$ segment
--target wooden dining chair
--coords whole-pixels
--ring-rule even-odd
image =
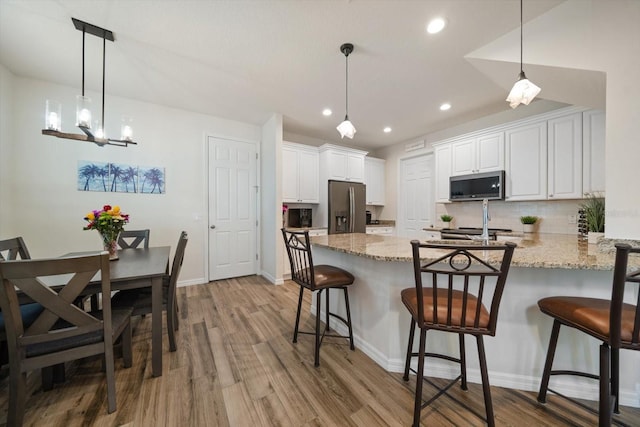
[[[318,367],[320,363],[319,357],[321,343],[325,337],[349,338],[350,350],[355,350],[348,294],[348,287],[352,285],[355,279],[352,274],[338,267],[327,265],[314,265],[308,231],[290,231],[283,228],[282,232],[291,266],[291,279],[299,285],[300,289],[293,338],[293,342],[297,343],[298,333],[315,335],[314,367]],[[316,293],[316,319],[314,332],[299,331],[299,325],[304,288]],[[329,289],[342,289],[344,294],[347,319],[330,312],[329,301]],[[332,334],[328,334],[330,321],[330,316],[335,317],[347,326],[349,333],[348,337]],[[322,293],[326,290],[325,325],[322,331],[320,326]]]
[[[149,243],[150,229],[144,229],[142,230],[123,230],[120,234],[118,240],[118,245],[121,249],[138,248],[142,243],[144,249],[149,249]]]
[[[177,283],[183,262],[186,247],[188,240],[188,236],[186,231],[182,231],[179,238],[170,273],[163,278],[163,309],[166,310],[167,328],[170,347],[170,351],[177,351],[175,332],[178,328]],[[149,287],[120,291],[114,296],[112,302],[114,307],[127,307],[132,309],[132,316],[143,315],[148,314],[152,312],[152,293]]]
[[[104,355],[104,366],[106,371],[108,412],[114,412],[116,407],[113,342],[118,337],[122,335],[124,364],[128,368],[132,362],[130,317],[131,309],[111,310],[110,298],[104,298],[102,312],[88,313],[75,306],[74,301],[98,272],[101,276],[101,287],[103,295],[111,295],[109,256],[105,251],[99,255],[49,259],[5,261],[0,262],[0,306],[4,315],[9,353],[9,392],[7,426],[21,426],[24,418],[26,395],[26,372],[98,354]],[[18,290],[43,306],[43,310],[31,325],[26,326],[21,318],[17,294]],[[46,285],[42,278],[64,285],[57,291]]]
[[[413,266],[416,286],[401,291],[401,299],[411,316],[408,345],[403,379],[408,382],[410,370],[417,374],[414,407],[413,427],[419,426],[421,409],[429,405],[444,394],[456,400],[446,393],[459,380],[463,390],[467,390],[466,362],[464,336],[469,335],[476,337],[485,405],[486,421],[489,426],[495,426],[483,339],[484,335],[495,336],[499,307],[515,247],[514,243],[507,242],[503,245],[489,245],[471,244],[449,245],[433,243],[422,243],[412,239]],[[460,374],[441,389],[423,377],[425,357],[437,358],[460,364]],[[431,330],[454,333],[458,335],[460,353],[458,358],[442,353],[426,353],[426,333]],[[423,404],[422,392],[423,380],[428,382],[439,391]],[[421,262],[421,249],[439,250],[444,254],[431,261]],[[420,330],[420,340],[417,354],[412,350],[416,325]],[[411,358],[418,356],[417,371],[410,368]],[[428,286],[423,287],[423,277]]]
[[[30,259],[31,257],[24,241],[22,237],[17,237],[4,240],[0,240],[0,260]]]
[[[571,296],[554,296],[541,299],[538,303],[540,310],[554,319],[549,345],[538,397],[539,403],[546,403],[547,392],[551,392],[589,410],[584,404],[563,394],[558,393],[548,387],[551,375],[570,375],[599,380],[599,427],[609,427],[612,423],[612,413],[619,413],[619,353],[620,349],[633,350],[640,350],[640,302],[638,298],[640,287],[640,269],[629,270],[629,258],[640,258],[640,248],[632,248],[629,244],[617,243],[611,297],[606,299]],[[599,375],[569,369],[553,370],[552,367],[561,325],[579,330],[601,342],[600,348]],[[624,302],[625,293],[629,295],[636,295],[636,300],[631,303]]]

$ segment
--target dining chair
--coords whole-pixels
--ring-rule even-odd
[[[130,317],[131,309],[111,310],[110,298],[103,299],[103,311],[87,313],[75,305],[74,301],[96,274],[100,272],[102,294],[109,296],[111,292],[109,258],[107,252],[97,255],[48,259],[5,261],[0,263],[0,306],[5,316],[6,332],[9,351],[9,393],[7,426],[22,426],[25,409],[27,372],[65,362],[99,354],[104,355],[104,368],[106,372],[108,413],[115,412],[116,406],[113,341],[122,335],[124,366],[129,368],[132,362]],[[31,325],[27,326],[23,323],[18,302],[17,291],[22,292],[43,306],[43,310]],[[63,285],[57,292],[44,282],[43,278]]]
[[[180,235],[172,264],[171,273],[163,277],[163,310],[166,310],[167,328],[170,347],[170,351],[176,351],[177,347],[175,333],[179,326],[178,319],[177,290],[177,283],[181,268],[183,263],[185,251],[188,240],[188,236],[186,231],[182,231]],[[136,289],[126,290],[118,292],[112,299],[112,303],[114,307],[128,307],[132,309],[132,316],[144,315],[152,312],[152,293],[150,287]]]
[[[444,394],[457,401],[454,397],[447,394],[447,390],[460,380],[462,390],[467,390],[466,359],[464,337],[470,335],[476,338],[485,405],[486,421],[489,426],[495,426],[483,339],[484,335],[495,336],[499,308],[511,261],[516,244],[508,242],[503,245],[464,244],[456,245],[427,243],[411,240],[415,286],[401,291],[401,299],[411,316],[408,345],[403,379],[409,382],[409,371],[416,373],[413,426],[419,426],[421,410]],[[442,388],[424,378],[425,356],[460,364],[460,374]],[[426,352],[426,333],[431,330],[458,334],[459,358],[443,353]],[[423,379],[439,391],[423,404],[422,392]],[[436,260],[421,262],[421,249],[435,251]],[[416,326],[421,330],[418,352],[413,351],[414,334]],[[418,356],[417,371],[410,367],[411,359]],[[423,280],[428,286],[423,288]]]
[[[31,257],[24,241],[20,235],[19,237],[12,238],[4,240],[0,240],[0,261],[5,260],[26,259],[30,259]]]
[[[0,261],[22,259],[31,259],[30,254],[22,237],[14,237],[16,238],[5,239],[0,241]],[[43,308],[40,304],[34,303],[25,303],[20,306],[22,320],[25,325],[30,325],[41,312]],[[0,312],[0,366],[5,365],[8,361],[7,347],[5,327],[5,321],[2,312]]]
[[[142,243],[144,249],[149,249],[149,241],[150,229],[144,229],[142,230],[123,230],[120,234],[118,240],[118,245],[121,249],[138,248]]]
[[[354,283],[354,275],[338,267],[327,265],[314,265],[308,231],[291,231],[281,228],[290,263],[291,271],[291,279],[300,286],[299,296],[293,338],[293,343],[297,342],[298,333],[315,335],[314,367],[318,367],[320,363],[319,359],[320,347],[324,337],[332,337],[347,338],[340,335],[328,334],[331,315],[348,326],[350,349],[355,351],[348,295],[348,287]],[[316,292],[316,319],[314,332],[299,331],[299,325],[304,289]],[[343,289],[347,319],[330,312],[329,301],[329,289]],[[320,324],[322,292],[326,290],[325,326],[321,332]]]
[[[636,266],[640,249],[623,243],[615,244],[616,254],[613,275],[611,299],[603,299],[573,296],[555,296],[544,298],[537,302],[542,313],[551,316],[554,320],[539,392],[537,400],[541,403],[546,403],[547,392],[552,392],[584,408],[591,410],[580,402],[565,395],[556,392],[549,387],[550,375],[570,375],[599,380],[599,427],[611,426],[613,412],[619,413],[619,353],[620,349],[640,350],[640,302],[637,298],[632,304],[624,301],[625,294],[639,295],[640,269],[629,270],[629,259],[636,259]],[[552,369],[553,362],[561,325],[579,330],[601,342],[599,354],[599,375],[569,369],[557,370]]]

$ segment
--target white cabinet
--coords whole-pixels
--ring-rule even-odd
[[[282,154],[283,164],[282,168],[283,176],[283,202],[296,203],[319,203],[319,154],[315,147],[287,142],[283,143]]]
[[[582,112],[548,120],[548,160],[547,164],[548,184],[547,195],[549,199],[575,199],[582,198]]]
[[[435,203],[449,203],[449,179],[451,175],[452,165],[452,149],[451,144],[445,144],[434,147],[435,163]]]
[[[325,236],[328,234],[328,230],[326,229],[312,229],[310,230],[309,231],[309,235],[310,237],[317,236]]]
[[[365,157],[365,174],[366,196],[366,205],[376,205],[381,206],[385,204],[385,160],[375,158]]]
[[[600,110],[591,110],[583,113],[583,196],[587,193],[599,193],[604,195],[605,189],[605,142],[606,138],[605,129],[605,112]]]
[[[359,150],[353,150],[327,144],[320,147],[320,155],[323,171],[327,171],[327,179],[336,180],[360,182],[364,182],[365,161],[365,157],[367,153]]]
[[[506,199],[511,201],[522,200],[539,200],[547,198],[547,121],[529,124],[505,130],[505,151]]]
[[[388,226],[390,227],[382,226],[377,226],[375,227],[366,227],[366,234],[370,234],[381,235],[391,236],[394,235],[394,227]]]
[[[493,171],[504,169],[504,132],[498,132],[456,141],[451,144],[452,154],[452,159],[451,176]]]

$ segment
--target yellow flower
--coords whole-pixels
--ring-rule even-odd
[[[94,214],[93,212],[89,212],[86,217],[88,219],[86,220],[93,221],[95,218]]]
[[[113,206],[112,211],[114,215],[119,215],[120,213],[120,207],[118,205],[114,205],[116,206]]]

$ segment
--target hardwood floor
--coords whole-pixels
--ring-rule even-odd
[[[162,378],[151,378],[151,316],[139,320],[134,327],[134,361],[132,369],[124,369],[119,358],[116,367],[118,411],[107,415],[105,381],[98,359],[67,364],[67,381],[48,392],[40,391],[40,373],[29,375],[25,425],[68,426],[327,426],[408,426],[412,421],[414,381],[405,384],[400,374],[386,372],[360,351],[349,351],[347,340],[326,340],[321,349],[321,367],[313,368],[313,337],[301,336],[297,344],[291,343],[299,287],[290,281],[283,286],[272,286],[260,277],[252,276],[179,289],[180,321],[177,352],[170,353],[165,333]],[[547,406],[537,404],[535,394],[493,387],[492,392],[497,426],[597,426],[597,417],[552,395]],[[483,421],[448,398],[442,397],[422,412],[422,426],[483,426]],[[481,385],[469,383],[469,391],[463,392],[456,385],[450,391],[476,412],[484,414]],[[6,423],[8,391],[7,371],[5,366],[0,383],[0,423]],[[640,409],[622,408],[622,420],[629,425],[640,426]],[[312,329],[313,319],[309,313],[310,296],[308,292],[301,318],[307,330]],[[425,398],[432,389],[425,385]]]

